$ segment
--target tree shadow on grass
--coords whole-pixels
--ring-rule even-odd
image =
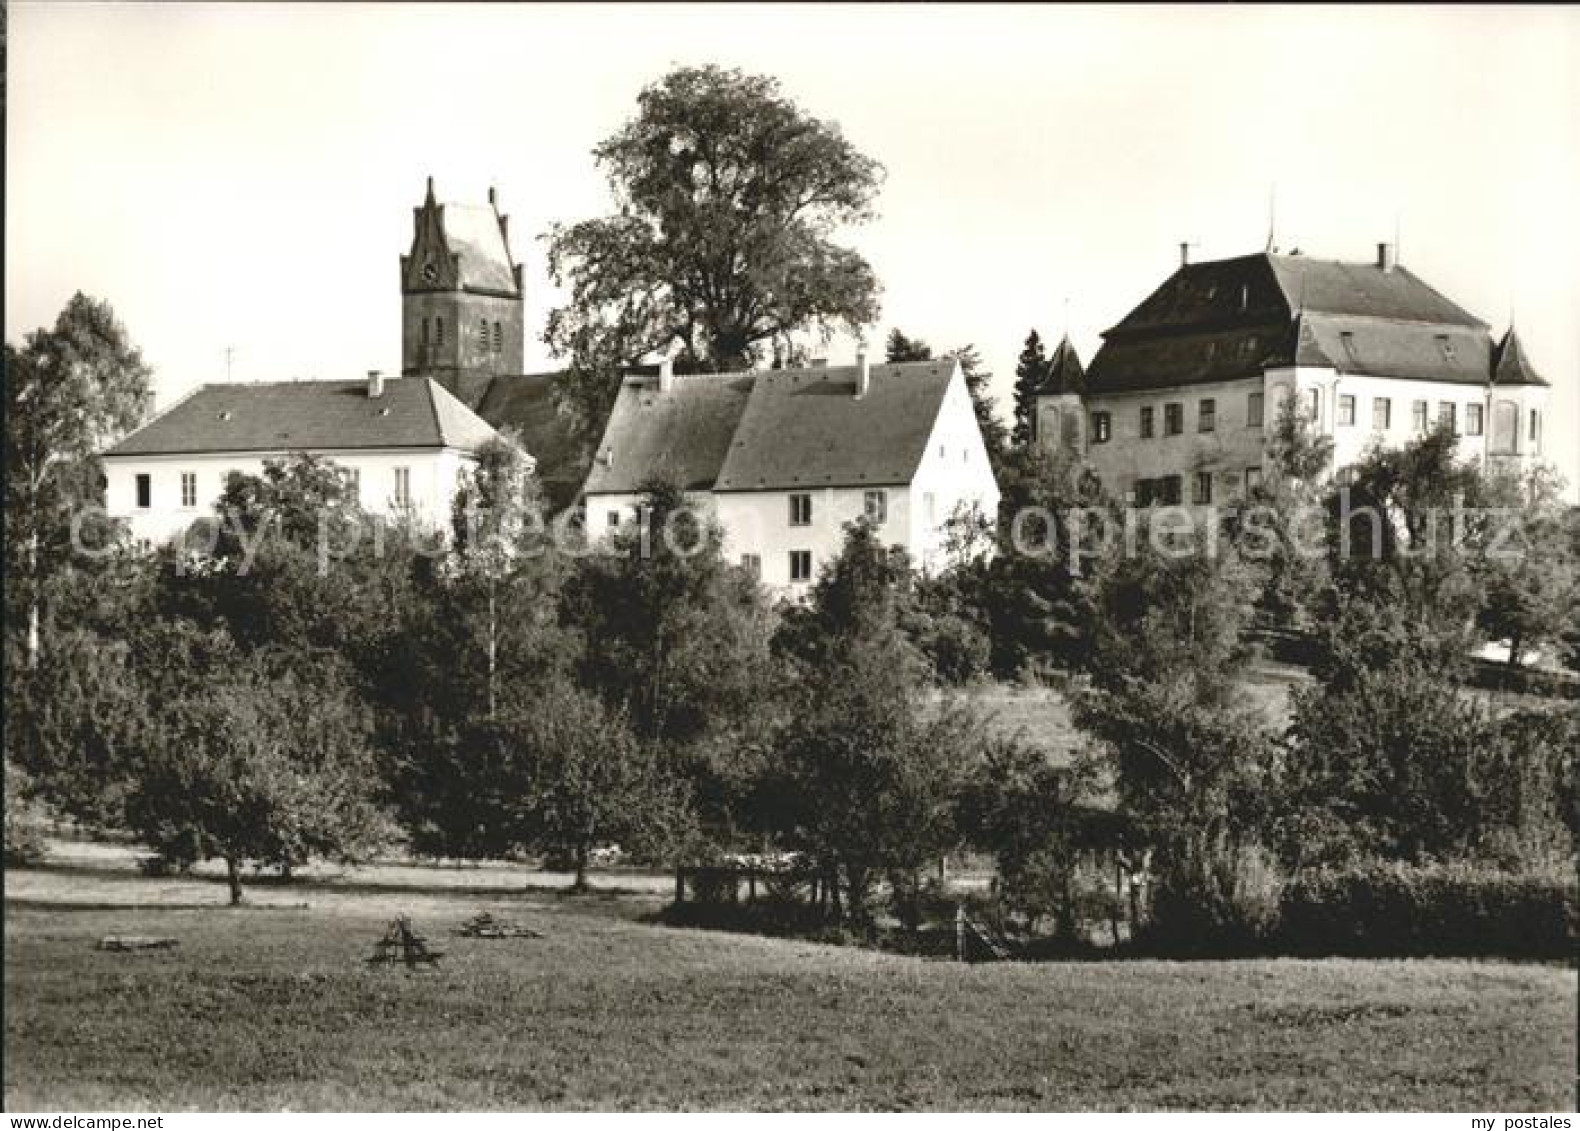
[[[31,898],[5,898],[4,911],[30,911],[56,913],[112,912],[119,913],[157,913],[203,911],[301,911],[309,909],[307,904],[243,904],[235,907],[225,902],[199,903],[139,903],[59,901]]]

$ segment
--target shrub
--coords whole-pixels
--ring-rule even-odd
[[[1161,868],[1153,890],[1151,914],[1137,937],[1142,950],[1181,956],[1238,955],[1262,952],[1277,935],[1282,878],[1272,854],[1257,843],[1184,848]]]
[[[1365,956],[1495,956],[1511,958],[1563,958],[1573,956],[1580,917],[1574,875],[1515,873],[1469,864],[1412,866],[1371,862],[1359,866],[1302,873],[1285,887],[1280,903],[1280,935],[1285,949],[1299,954]]]
[[[29,799],[30,779],[26,773],[7,758],[4,769],[4,805],[3,858],[6,865],[27,865],[42,860],[46,852],[42,817],[35,802]]]

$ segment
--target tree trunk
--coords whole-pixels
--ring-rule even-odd
[[[571,890],[575,892],[584,892],[588,889],[587,878],[587,872],[589,851],[587,845],[579,845],[576,850],[575,861],[575,875]]]
[[[233,855],[225,858],[230,899],[230,906],[236,906],[241,905],[245,899],[240,875],[239,862]]]
[[[488,716],[490,720],[496,718],[497,702],[496,682],[497,662],[497,604],[494,580],[490,577],[488,591],[487,683]]]
[[[1523,643],[1519,635],[1515,634],[1510,637],[1507,664],[1510,669],[1519,669],[1521,654],[1523,650]]]

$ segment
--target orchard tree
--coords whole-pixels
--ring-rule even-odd
[[[821,867],[839,909],[858,927],[872,926],[871,897],[876,880],[887,878],[907,921],[913,921],[920,874],[958,841],[956,809],[961,787],[981,731],[981,722],[959,705],[922,703],[926,664],[900,628],[910,571],[903,555],[884,547],[863,519],[848,526],[844,548],[814,586],[809,607],[788,617],[777,643],[788,669],[790,705],[773,760],[764,778],[763,798],[782,845],[806,851]]]
[[[482,745],[495,744],[510,787],[502,800],[509,837],[516,845],[574,861],[573,890],[585,891],[587,866],[594,847],[615,841],[642,860],[675,863],[689,851],[696,836],[686,785],[667,770],[654,745],[641,740],[621,714],[590,693],[563,682],[548,689],[535,705],[518,708],[485,729]]]
[[[23,625],[21,646],[27,664],[38,663],[52,578],[72,567],[72,521],[80,511],[103,500],[97,452],[139,423],[151,404],[151,370],[108,304],[78,292],[70,299],[52,327],[30,332],[21,348],[5,345],[5,446],[7,626]],[[101,528],[93,536],[101,540],[109,533]]]
[[[615,392],[617,368],[655,352],[676,354],[681,371],[724,371],[750,367],[770,343],[785,348],[799,331],[854,330],[875,320],[879,283],[863,256],[833,240],[837,227],[870,219],[883,170],[846,140],[837,125],[805,113],[769,78],[711,66],[677,68],[640,92],[636,116],[594,149],[594,158],[607,175],[618,213],[552,229],[547,260],[553,281],[569,289],[569,303],[551,313],[544,340],[572,363],[565,396],[584,424],[596,430]]]
[[[1580,615],[1580,512],[1562,501],[1562,482],[1548,467],[1534,467],[1522,475],[1495,476],[1488,489],[1499,513],[1476,565],[1481,584],[1480,626],[1490,639],[1508,643],[1508,666],[1517,668],[1529,650],[1560,641]]]

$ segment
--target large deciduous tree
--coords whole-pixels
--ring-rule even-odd
[[[107,303],[78,292],[68,302],[51,328],[32,331],[21,348],[5,346],[5,465],[7,613],[8,639],[19,626],[27,664],[38,663],[51,582],[71,560],[72,519],[79,510],[102,500],[100,476],[94,457],[104,446],[138,423],[151,403],[150,369]]]
[[[876,318],[879,286],[867,261],[832,238],[838,226],[870,219],[883,170],[845,139],[837,124],[812,117],[783,94],[775,80],[715,66],[678,68],[641,92],[636,116],[593,150],[615,194],[616,215],[554,228],[548,254],[551,277],[571,290],[569,303],[551,313],[545,339],[573,364],[563,389],[570,404],[595,428],[614,391],[613,370],[657,351],[677,353],[683,371],[721,371],[753,365],[768,344],[789,350],[791,335],[803,330],[857,329]]]

